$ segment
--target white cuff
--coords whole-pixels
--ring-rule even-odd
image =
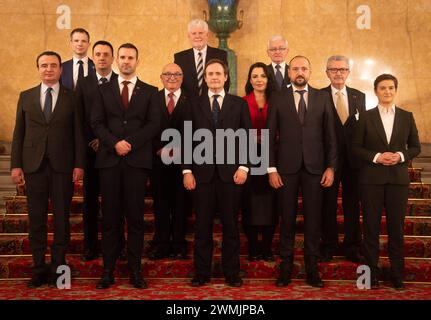
[[[267,169],[267,173],[270,173],[277,172],[277,168],[275,167],[270,167],[268,168]]]
[[[405,162],[405,160],[404,156],[402,152],[397,152],[400,156],[401,159],[400,162],[401,163]]]
[[[187,173],[192,173],[192,171],[188,169],[186,169],[182,171],[182,173],[183,175]]]
[[[382,153],[378,153],[374,156],[373,161],[373,163],[377,163],[377,159],[381,154]]]
[[[246,172],[247,174],[249,172],[249,168],[248,168],[244,166],[239,166],[238,170],[239,169],[240,169]]]

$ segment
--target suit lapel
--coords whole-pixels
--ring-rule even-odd
[[[127,107],[128,112],[131,108],[133,108],[136,103],[136,102],[138,98],[141,93],[142,89],[143,90],[141,81],[139,80],[138,79],[134,88],[130,99],[128,109]]]
[[[31,98],[31,102],[33,106],[36,110],[36,113],[39,115],[40,119],[41,122],[46,123],[45,117],[43,113],[41,104],[40,99],[41,89],[41,85],[37,85],[39,86],[35,87],[32,93]]]
[[[390,141],[389,140],[389,145],[394,141],[396,141],[396,135],[400,130],[401,127],[402,129],[402,117],[397,107],[395,107],[395,111],[393,128]]]
[[[373,112],[372,115],[372,121],[376,129],[378,134],[382,140],[387,146],[388,144],[388,143],[382,120],[379,112],[378,107],[376,107]]]
[[[194,85],[196,88],[198,83],[197,80],[197,68],[195,59],[194,54],[193,47],[188,53],[188,60],[193,62],[192,63],[191,65],[190,63],[190,67],[192,75],[193,82],[195,83]],[[204,64],[205,66],[205,61]],[[208,52],[207,53],[208,55]]]
[[[119,81],[113,81],[111,82],[112,86],[111,89],[116,101],[117,101],[117,104],[120,110],[123,111],[123,108],[120,93],[120,88],[118,82]]]
[[[210,101],[208,95],[202,95],[201,97],[201,101],[200,105],[203,109],[203,112],[212,125],[213,125],[213,120],[212,116],[211,107]]]
[[[219,117],[220,125],[222,124],[224,117],[225,119],[226,114],[230,114],[229,113],[231,106],[231,99],[229,95],[227,94],[226,93],[224,100],[223,98],[223,103],[221,109],[220,115]]]
[[[60,87],[57,100],[52,114],[49,120],[49,122],[55,121],[54,120],[57,114],[61,112],[62,110],[61,106],[63,105],[64,97],[66,94],[66,89],[61,86]]]
[[[318,91],[313,88],[309,86],[308,87],[308,101],[306,105],[306,112],[304,122],[305,123],[310,116],[310,112],[311,114],[314,110],[313,111],[314,100],[317,92]],[[298,121],[299,119],[299,114],[298,116]]]
[[[357,108],[357,101],[358,97],[354,94],[350,88],[346,86],[348,96],[348,100],[349,116],[350,117],[358,112],[359,112]]]
[[[293,87],[291,86],[285,91],[283,91],[283,96],[286,91],[288,97],[287,102],[287,106],[292,114],[296,115],[295,118],[299,125],[300,123],[298,112],[296,108],[293,90]]]

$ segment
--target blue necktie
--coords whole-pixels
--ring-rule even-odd
[[[281,67],[278,63],[275,67],[277,70],[275,75],[277,84],[279,89],[281,89],[283,84],[283,79],[284,81],[282,74],[280,70]]]
[[[304,97],[304,92],[305,94],[306,90],[297,90],[295,91],[301,95],[298,106],[298,114],[301,125],[305,124],[304,123],[306,112],[306,105]]]
[[[52,113],[52,93],[51,95],[52,88],[50,87],[46,90],[44,106],[43,108],[43,112],[46,122],[49,122],[50,117]]]
[[[213,119],[213,120],[215,127],[217,127],[219,114],[220,112],[220,106],[218,100],[217,100],[220,95],[213,95],[212,113]]]

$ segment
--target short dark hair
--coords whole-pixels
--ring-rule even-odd
[[[36,63],[37,68],[39,67],[38,62],[40,58],[40,57],[45,56],[55,56],[57,57],[59,62],[59,66],[61,66],[62,60],[61,62],[61,57],[57,52],[51,51],[44,51],[37,56]]]
[[[301,58],[306,59],[309,64],[310,68],[311,67],[311,63],[309,59],[306,57],[302,55],[298,55],[296,56],[295,56],[291,59],[289,63],[289,68],[290,66],[290,65],[294,59]]]
[[[73,34],[78,33],[85,33],[87,36],[89,42],[90,40],[90,36],[88,32],[88,31],[83,28],[76,28],[72,30],[70,34],[70,39],[72,39]]]
[[[114,50],[112,44],[109,42],[104,40],[100,40],[96,42],[95,42],[92,48],[93,53],[95,48],[95,47],[99,45],[102,45],[107,46],[111,49],[112,57],[114,54]]]
[[[117,51],[117,56],[118,54],[118,53],[121,48],[125,48],[134,49],[136,52],[136,58],[138,58],[138,50],[136,46],[130,43],[125,43],[121,45],[120,46]]]
[[[268,80],[267,82],[267,86],[265,90],[265,94],[267,99],[268,99],[271,93],[274,88],[274,83],[272,78],[269,74],[267,65],[262,62],[257,62],[253,64],[252,64],[249,69],[247,80],[245,87],[245,91],[247,95],[251,93],[253,91],[253,87],[250,80],[252,71],[257,68],[262,68]]]
[[[398,81],[396,77],[390,74],[381,74],[375,79],[374,84],[374,90],[376,90],[379,83],[385,80],[391,80],[394,82],[395,88],[396,90],[398,87]]]
[[[206,70],[208,66],[214,64],[218,63],[218,64],[222,65],[224,72],[225,75],[229,76],[229,71],[228,67],[226,63],[219,59],[210,59],[206,64],[204,70],[204,75],[206,74]]]

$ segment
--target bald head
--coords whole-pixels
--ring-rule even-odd
[[[183,79],[183,75],[182,70],[179,65],[178,65],[174,63],[170,63],[166,65],[165,65],[160,76],[162,82],[165,89],[169,90],[170,92],[174,92],[176,91],[181,87]]]

